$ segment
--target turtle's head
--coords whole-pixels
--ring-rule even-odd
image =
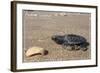
[[[62,44],[64,41],[64,36],[57,35],[53,35],[55,36],[52,36],[52,40],[56,42],[58,44]]]
[[[57,35],[53,35],[55,36],[52,36],[52,40],[56,41],[57,39]]]

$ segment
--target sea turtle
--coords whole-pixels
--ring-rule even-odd
[[[80,50],[86,51],[88,48],[87,47],[89,44],[86,39],[82,36],[73,34],[67,34],[63,35],[54,35],[52,36],[52,40],[56,42],[56,43],[61,45],[65,48],[69,48],[71,50],[77,50],[82,49]]]

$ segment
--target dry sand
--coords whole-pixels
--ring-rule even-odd
[[[75,34],[80,35],[86,38],[89,43],[90,43],[91,39],[90,41],[91,33],[90,34],[91,27],[90,18],[90,14],[82,13],[72,13],[68,12],[64,13],[67,15],[53,15],[55,14],[59,14],[64,12],[49,12],[43,11],[45,12],[41,11],[23,11],[23,62],[29,62],[52,61],[62,61],[73,60],[77,60],[90,59],[91,57],[91,50],[90,46],[91,44],[89,45],[89,49],[86,51],[79,50],[77,51],[70,51],[66,49],[62,48],[62,46],[57,44],[53,41],[51,40],[51,36],[57,34]],[[48,49],[48,55],[43,56],[39,55],[31,57],[26,57],[25,55],[25,51],[29,48],[34,46],[38,46],[46,49],[47,51]]]

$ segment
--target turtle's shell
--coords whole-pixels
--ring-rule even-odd
[[[79,44],[87,42],[85,41],[87,40],[83,37],[78,35],[71,34],[68,34],[67,36],[66,34],[64,40],[68,42],[68,44]]]

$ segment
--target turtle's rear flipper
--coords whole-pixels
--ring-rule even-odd
[[[87,51],[88,49],[89,48],[85,47],[80,50],[84,51]]]
[[[86,51],[89,49],[87,48],[89,44],[87,41],[86,43],[85,43],[80,46],[81,48],[81,50]]]
[[[74,47],[70,45],[67,43],[63,43],[62,46],[63,48],[69,50],[73,50]]]

